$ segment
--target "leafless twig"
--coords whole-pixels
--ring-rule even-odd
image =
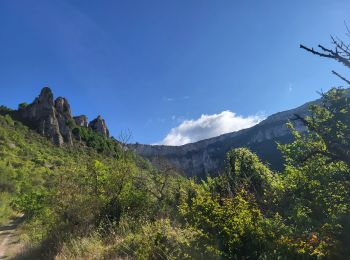
[[[332,73],[337,76],[344,81],[349,85],[350,85],[350,81],[335,71],[333,70],[332,69]]]

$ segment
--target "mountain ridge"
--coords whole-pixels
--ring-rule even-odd
[[[155,145],[135,144],[130,146],[137,154],[150,160],[154,160],[158,157],[164,158],[172,164],[186,176],[196,176],[203,177],[206,175],[216,175],[223,169],[224,165],[223,161],[227,152],[232,148],[243,146],[249,148],[258,154],[261,158],[275,169],[280,170],[283,166],[282,158],[277,148],[276,142],[285,143],[292,141],[292,136],[290,131],[286,125],[287,121],[294,119],[296,114],[305,117],[308,113],[308,107],[312,104],[318,104],[319,100],[308,102],[296,108],[276,113],[271,115],[256,125],[252,127],[229,133],[222,134],[222,135],[179,146]],[[299,121],[294,121],[295,127],[301,132],[306,131],[306,127]]]
[[[252,127],[225,134],[215,137],[179,146],[137,144],[127,144],[127,148],[132,150],[142,157],[154,162],[160,158],[164,159],[178,170],[188,177],[192,177],[196,176],[201,178],[207,175],[218,175],[224,168],[224,161],[226,153],[232,148],[247,147],[257,154],[262,160],[270,165],[273,170],[281,170],[283,167],[283,160],[276,143],[288,143],[292,141],[293,137],[290,130],[286,126],[287,121],[295,119],[296,114],[302,117],[308,116],[308,107],[312,104],[320,103],[320,99],[314,101],[308,102],[296,108],[276,113],[271,115],[256,125]],[[40,134],[48,138],[53,143],[58,146],[69,145],[73,145],[73,140],[79,141],[85,141],[94,147],[98,147],[102,150],[114,150],[113,147],[121,145],[118,141],[111,137],[105,121],[100,115],[96,118],[89,122],[85,115],[73,116],[68,100],[62,96],[55,99],[50,88],[44,87],[41,91],[39,96],[29,105],[19,104],[19,110],[12,110],[12,116],[25,123]],[[300,120],[293,120],[294,127],[301,132],[306,131],[306,128]],[[91,142],[91,135],[83,129],[91,131],[99,135],[100,140],[97,142]]]
[[[309,106],[315,104],[319,104],[322,99],[317,99],[306,103],[295,108],[275,113],[271,115],[256,125],[248,128],[199,141],[179,146],[153,145],[134,144],[130,146],[139,155],[152,161],[159,157],[168,161],[184,174],[191,177],[196,176],[202,178],[208,175],[217,175],[224,170],[224,161],[227,152],[233,148],[246,147],[254,152],[266,163],[274,170],[281,171],[284,166],[284,161],[280,152],[277,147],[277,143],[285,144],[293,141],[293,137],[291,131],[286,125],[288,121],[292,121],[295,128],[300,132],[305,132],[307,129],[301,121],[296,119],[296,115],[304,117],[309,114]],[[350,98],[350,90],[348,87],[347,94]]]

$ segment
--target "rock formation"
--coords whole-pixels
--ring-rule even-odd
[[[74,120],[76,125],[82,127],[86,127],[87,129],[88,125],[88,121],[87,116],[83,115],[79,115],[81,116],[77,116],[73,117]]]
[[[72,145],[73,143],[72,139],[71,128],[73,120],[72,118],[70,106],[68,102],[65,98],[60,97],[55,100],[55,113],[58,123],[59,127],[59,131],[63,139],[63,142]]]
[[[88,127],[94,131],[102,135],[107,138],[109,138],[109,131],[107,127],[104,119],[99,115],[96,119],[92,120],[89,124]]]
[[[309,105],[321,102],[317,100],[294,109],[274,114],[258,124],[250,128],[239,131],[226,134],[220,136],[181,146],[162,146],[135,144],[136,145],[128,145],[128,148],[134,149],[138,154],[151,160],[151,161],[160,157],[166,160],[187,176],[196,176],[203,177],[208,174],[215,175],[224,168],[225,155],[230,149],[238,147],[247,147],[258,154],[263,161],[269,163],[273,169],[278,170],[282,168],[283,162],[281,155],[277,148],[276,142],[283,143],[291,142],[293,138],[290,131],[286,126],[288,120],[295,118],[295,114],[302,116],[307,116]],[[65,98],[59,97],[55,101],[51,89],[46,87],[42,89],[40,95],[29,106],[20,106],[18,113],[21,120],[33,129],[37,130],[40,134],[48,138],[55,144],[60,146],[64,144],[73,145],[72,127],[86,127],[109,139],[109,131],[103,118],[99,116],[88,124],[87,116],[82,115],[73,118],[69,103]],[[306,129],[300,122],[294,121],[295,127],[300,131],[305,131]],[[76,140],[80,141],[80,135],[74,135]]]
[[[22,120],[33,129],[37,130],[41,135],[49,138],[55,145],[61,146],[64,144],[71,145],[73,144],[72,129],[75,124],[81,127],[90,127],[92,130],[97,132],[108,138],[109,134],[105,121],[100,116],[88,124],[87,117],[83,115],[79,116],[73,118],[71,108],[66,98],[58,97],[54,102],[54,98],[50,88],[46,87],[41,90],[40,95],[33,102],[33,103],[25,107],[19,109],[19,115]]]
[[[60,131],[59,123],[56,116],[56,112],[55,105],[52,92],[50,88],[46,87],[41,90],[39,97],[35,99],[33,103],[22,109],[20,109],[19,113],[23,120],[27,122],[31,127],[35,129],[42,135],[49,138],[54,144],[61,145],[63,144],[63,137]]]

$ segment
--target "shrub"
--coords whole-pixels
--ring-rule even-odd
[[[139,230],[139,232],[131,233],[114,249],[117,256],[127,256],[138,259],[191,259],[200,255],[204,256],[204,254],[198,247],[198,241],[202,235],[199,231],[192,228],[182,228],[173,226],[171,221],[168,219],[160,219],[154,222],[145,223]]]
[[[21,110],[26,108],[29,104],[24,102],[25,103],[21,103],[18,105],[18,109]]]

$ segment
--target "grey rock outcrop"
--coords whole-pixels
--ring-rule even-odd
[[[98,117],[90,122],[88,126],[89,128],[98,133],[107,138],[109,138],[109,131],[107,127],[104,119],[99,115]]]
[[[84,115],[73,117],[72,114],[71,108],[67,99],[63,97],[59,97],[55,100],[52,92],[49,87],[44,87],[41,91],[39,96],[29,105],[25,106],[20,106],[19,110],[15,112],[19,120],[20,120],[34,130],[38,131],[43,136],[47,137],[53,143],[59,146],[64,144],[73,145],[73,140],[82,141],[78,131],[75,131],[76,126],[89,128],[107,138],[109,138],[109,131],[103,118],[99,116],[88,124],[88,118]]]
[[[60,146],[64,144],[62,143],[72,144],[72,137],[71,132],[69,126],[69,121],[72,120],[71,112],[70,107],[68,101],[64,98],[58,98],[55,102],[51,89],[46,87],[41,90],[40,95],[33,102],[33,103],[24,108],[19,110],[20,117],[29,125],[34,129],[38,131],[41,135],[47,137],[55,144]]]
[[[74,120],[76,125],[82,127],[86,127],[87,129],[88,125],[88,121],[87,116],[83,115],[79,115],[81,116],[77,116],[73,117]]]
[[[69,116],[70,120],[72,118],[71,114],[72,114],[70,106],[68,102],[65,98],[61,97],[58,97],[55,101],[55,106],[57,113],[61,114],[68,118]]]
[[[61,97],[58,97],[55,101],[55,112],[56,118],[58,122],[59,128],[60,133],[63,139],[63,142],[68,144],[71,145],[73,144],[72,135],[70,126],[73,121],[71,113],[70,105],[66,99]]]
[[[33,128],[37,130],[41,135],[49,138],[54,144],[61,145],[63,144],[63,138],[60,132],[59,125],[58,121],[56,117],[53,95],[51,89],[46,87],[41,90],[40,95],[33,102],[33,103],[24,108],[19,111],[21,117],[25,121]]]

